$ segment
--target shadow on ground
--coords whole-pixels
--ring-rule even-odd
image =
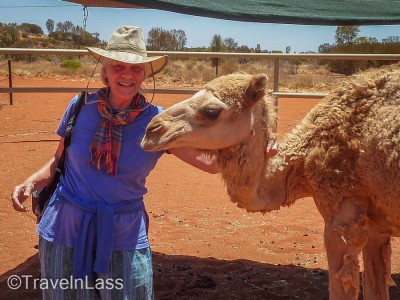
[[[155,299],[265,299],[328,299],[328,274],[326,270],[320,269],[308,269],[303,267],[291,265],[273,265],[245,260],[220,260],[212,258],[201,258],[189,256],[168,255],[153,252]],[[0,275],[0,299],[40,299],[40,290],[26,289],[11,290],[7,285],[7,280],[11,275],[26,276],[32,276],[32,278],[40,278],[38,255],[34,255],[12,270]],[[390,299],[400,299],[400,287],[390,287]],[[400,286],[400,274],[393,274],[393,279]]]

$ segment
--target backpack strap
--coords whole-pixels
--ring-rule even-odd
[[[66,131],[66,135],[64,139],[64,147],[65,149],[69,146],[71,139],[72,130],[80,111],[87,96],[87,92],[83,91],[85,92],[82,92],[74,108],[74,109],[73,113],[68,121]]]
[[[64,140],[64,148],[58,165],[56,170],[55,177],[58,176],[58,177],[62,174],[64,174],[64,169],[66,150],[70,144],[71,140],[72,132],[73,127],[79,114],[84,102],[85,102],[87,96],[87,92],[86,91],[82,92],[81,93],[81,94],[74,108],[74,109],[73,113],[68,121],[66,130],[66,134]],[[60,178],[56,178],[57,180]]]

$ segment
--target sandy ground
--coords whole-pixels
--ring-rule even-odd
[[[323,222],[311,198],[300,199],[294,206],[263,215],[258,213],[249,214],[230,203],[219,175],[207,174],[188,166],[172,156],[164,155],[148,180],[149,194],[144,198],[150,218],[150,238],[154,255],[155,293],[156,299],[328,299],[327,261],[323,243]],[[31,287],[12,290],[7,286],[7,280],[11,275],[39,277],[39,265],[36,246],[38,238],[35,232],[35,219],[32,213],[17,213],[11,208],[10,195],[12,188],[47,161],[55,149],[57,136],[53,133],[66,106],[73,94],[63,93],[20,94],[14,94],[14,105],[8,105],[8,95],[0,94],[0,220],[1,224],[0,245],[0,299],[40,299],[40,291]],[[279,99],[279,115],[278,132],[280,137],[294,126],[319,101],[310,99]],[[27,80],[14,80],[14,86],[85,86],[84,82],[69,81]],[[392,272],[394,280],[400,285],[400,245],[398,240],[393,241]],[[167,107],[188,96],[176,95],[155,95],[154,103]],[[391,299],[400,299],[400,288],[394,287],[390,288]],[[7,85],[1,79],[0,84]]]

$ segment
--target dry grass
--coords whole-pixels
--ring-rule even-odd
[[[86,80],[90,75],[94,69],[96,64],[89,60],[81,60],[81,67],[76,69],[62,67],[61,64],[63,61],[61,58],[50,57],[46,59],[42,59],[35,61],[31,62],[21,61],[16,61],[12,60],[12,72],[13,76],[24,77],[31,77],[29,78],[38,77],[50,78],[53,77],[71,77],[75,79],[81,78]],[[8,73],[7,60],[1,58],[0,63],[0,76],[3,77],[3,76],[7,77]]]
[[[69,58],[53,56],[53,57],[40,58],[33,62],[19,61],[12,61],[12,70],[13,76],[36,78],[71,78],[75,80],[87,80],[92,74],[96,67],[96,63],[87,57],[78,58]],[[327,92],[337,85],[337,83],[343,80],[345,76],[340,76],[330,73],[325,67],[314,62],[310,62],[304,63],[294,70],[294,65],[286,61],[281,61],[280,70],[280,75],[279,90],[290,92]],[[184,87],[201,88],[207,82],[216,77],[216,68],[212,66],[210,60],[182,59],[173,59],[161,73],[156,76],[157,86],[174,87]],[[271,86],[273,82],[273,61],[269,60],[263,61],[252,60],[244,61],[239,61],[232,59],[226,59],[219,62],[218,76],[240,71],[255,74],[264,73],[269,77]],[[81,67],[76,69],[62,67],[61,64],[66,59],[80,60]],[[0,61],[0,80],[8,77],[8,73],[7,60],[3,58]],[[99,67],[98,66],[93,77],[98,77],[98,73]]]

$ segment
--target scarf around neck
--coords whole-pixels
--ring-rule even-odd
[[[137,93],[134,97],[128,109],[118,112],[114,114],[111,106],[108,101],[109,93],[109,88],[102,88],[97,92],[98,102],[98,110],[101,117],[94,137],[90,146],[90,159],[89,164],[95,167],[99,170],[103,170],[110,175],[117,175],[117,165],[121,149],[122,135],[122,126],[130,125],[140,113],[149,106],[149,103],[141,93]]]

